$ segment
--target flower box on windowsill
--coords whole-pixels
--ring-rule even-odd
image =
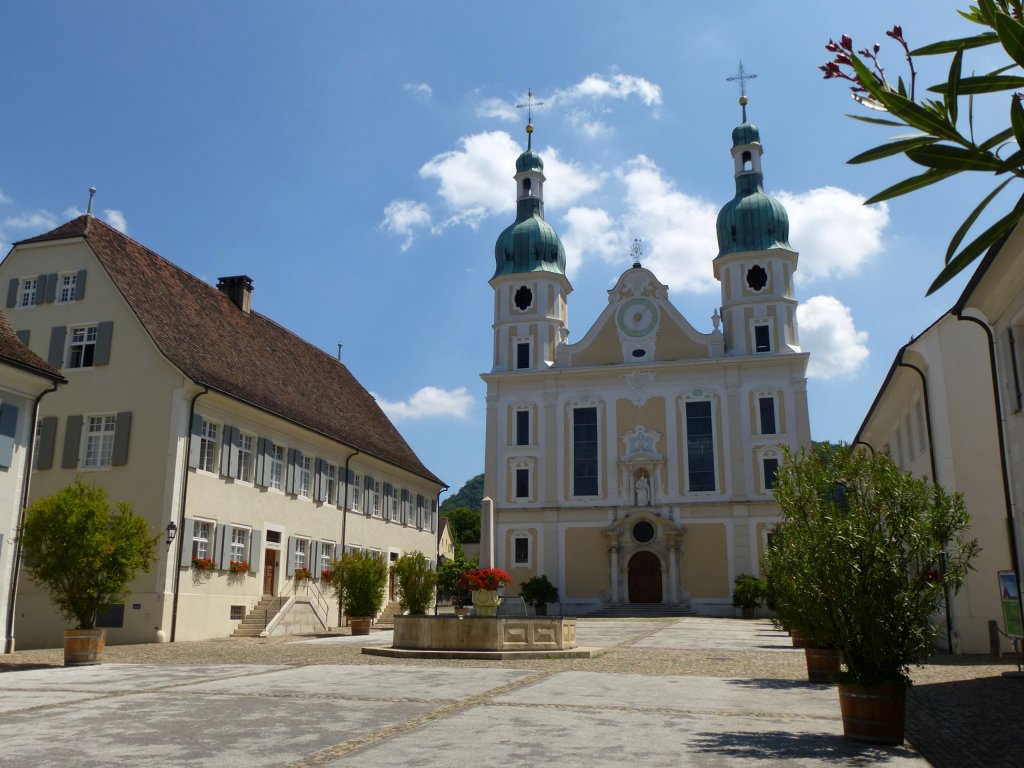
[[[230,561],[229,566],[229,570],[231,574],[245,574],[249,573],[250,569],[249,563],[244,561]]]
[[[311,578],[311,571],[307,568],[301,567],[294,570],[293,577],[296,582],[304,581]]]
[[[192,558],[192,568],[198,571],[205,572],[209,572],[214,570],[216,566],[213,560],[209,558],[201,558],[194,556]]]

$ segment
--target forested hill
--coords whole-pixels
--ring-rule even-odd
[[[440,511],[442,515],[451,510],[458,508],[466,508],[479,514],[483,496],[484,476],[482,473],[470,479],[454,494],[445,499],[440,506]]]

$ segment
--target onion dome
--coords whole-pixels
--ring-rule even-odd
[[[745,98],[740,101],[743,106],[743,122],[732,131],[736,192],[735,197],[721,209],[716,222],[720,256],[733,253],[781,248],[793,250],[788,241],[789,223],[786,210],[778,200],[764,193],[761,166],[762,149],[758,127],[746,121]]]

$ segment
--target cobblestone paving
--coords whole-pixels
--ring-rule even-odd
[[[595,658],[506,661],[395,659],[362,655],[360,641],[342,639],[347,630],[333,632],[334,642],[307,642],[311,638],[289,637],[220,639],[205,641],[106,647],[105,664],[203,665],[234,664],[307,666],[319,664],[472,667],[548,672],[578,671],[660,676],[693,676],[771,680],[807,680],[803,653],[777,647],[713,648],[645,647],[645,639],[681,620],[625,621],[616,644],[607,644]],[[911,671],[915,682],[908,699],[907,740],[937,768],[1010,768],[1024,765],[1024,737],[1018,721],[1024,706],[1024,679],[1002,676],[1016,669],[1012,659],[983,656],[967,657],[937,656]],[[0,673],[62,665],[62,650],[55,649],[20,651],[0,657]],[[582,636],[588,627],[601,630],[600,620],[579,620]],[[385,635],[371,637],[372,641],[385,642]],[[767,622],[763,622],[766,637],[771,630]]]

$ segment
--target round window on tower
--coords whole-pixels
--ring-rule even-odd
[[[632,529],[633,538],[639,543],[648,543],[654,538],[655,532],[654,526],[649,522],[645,520],[636,523]]]
[[[766,270],[759,265],[755,265],[748,270],[746,277],[746,281],[749,287],[755,291],[760,291],[767,285],[768,277]]]
[[[519,310],[524,311],[532,305],[533,297],[532,291],[527,286],[521,286],[516,292],[514,296],[514,301],[516,306]]]

